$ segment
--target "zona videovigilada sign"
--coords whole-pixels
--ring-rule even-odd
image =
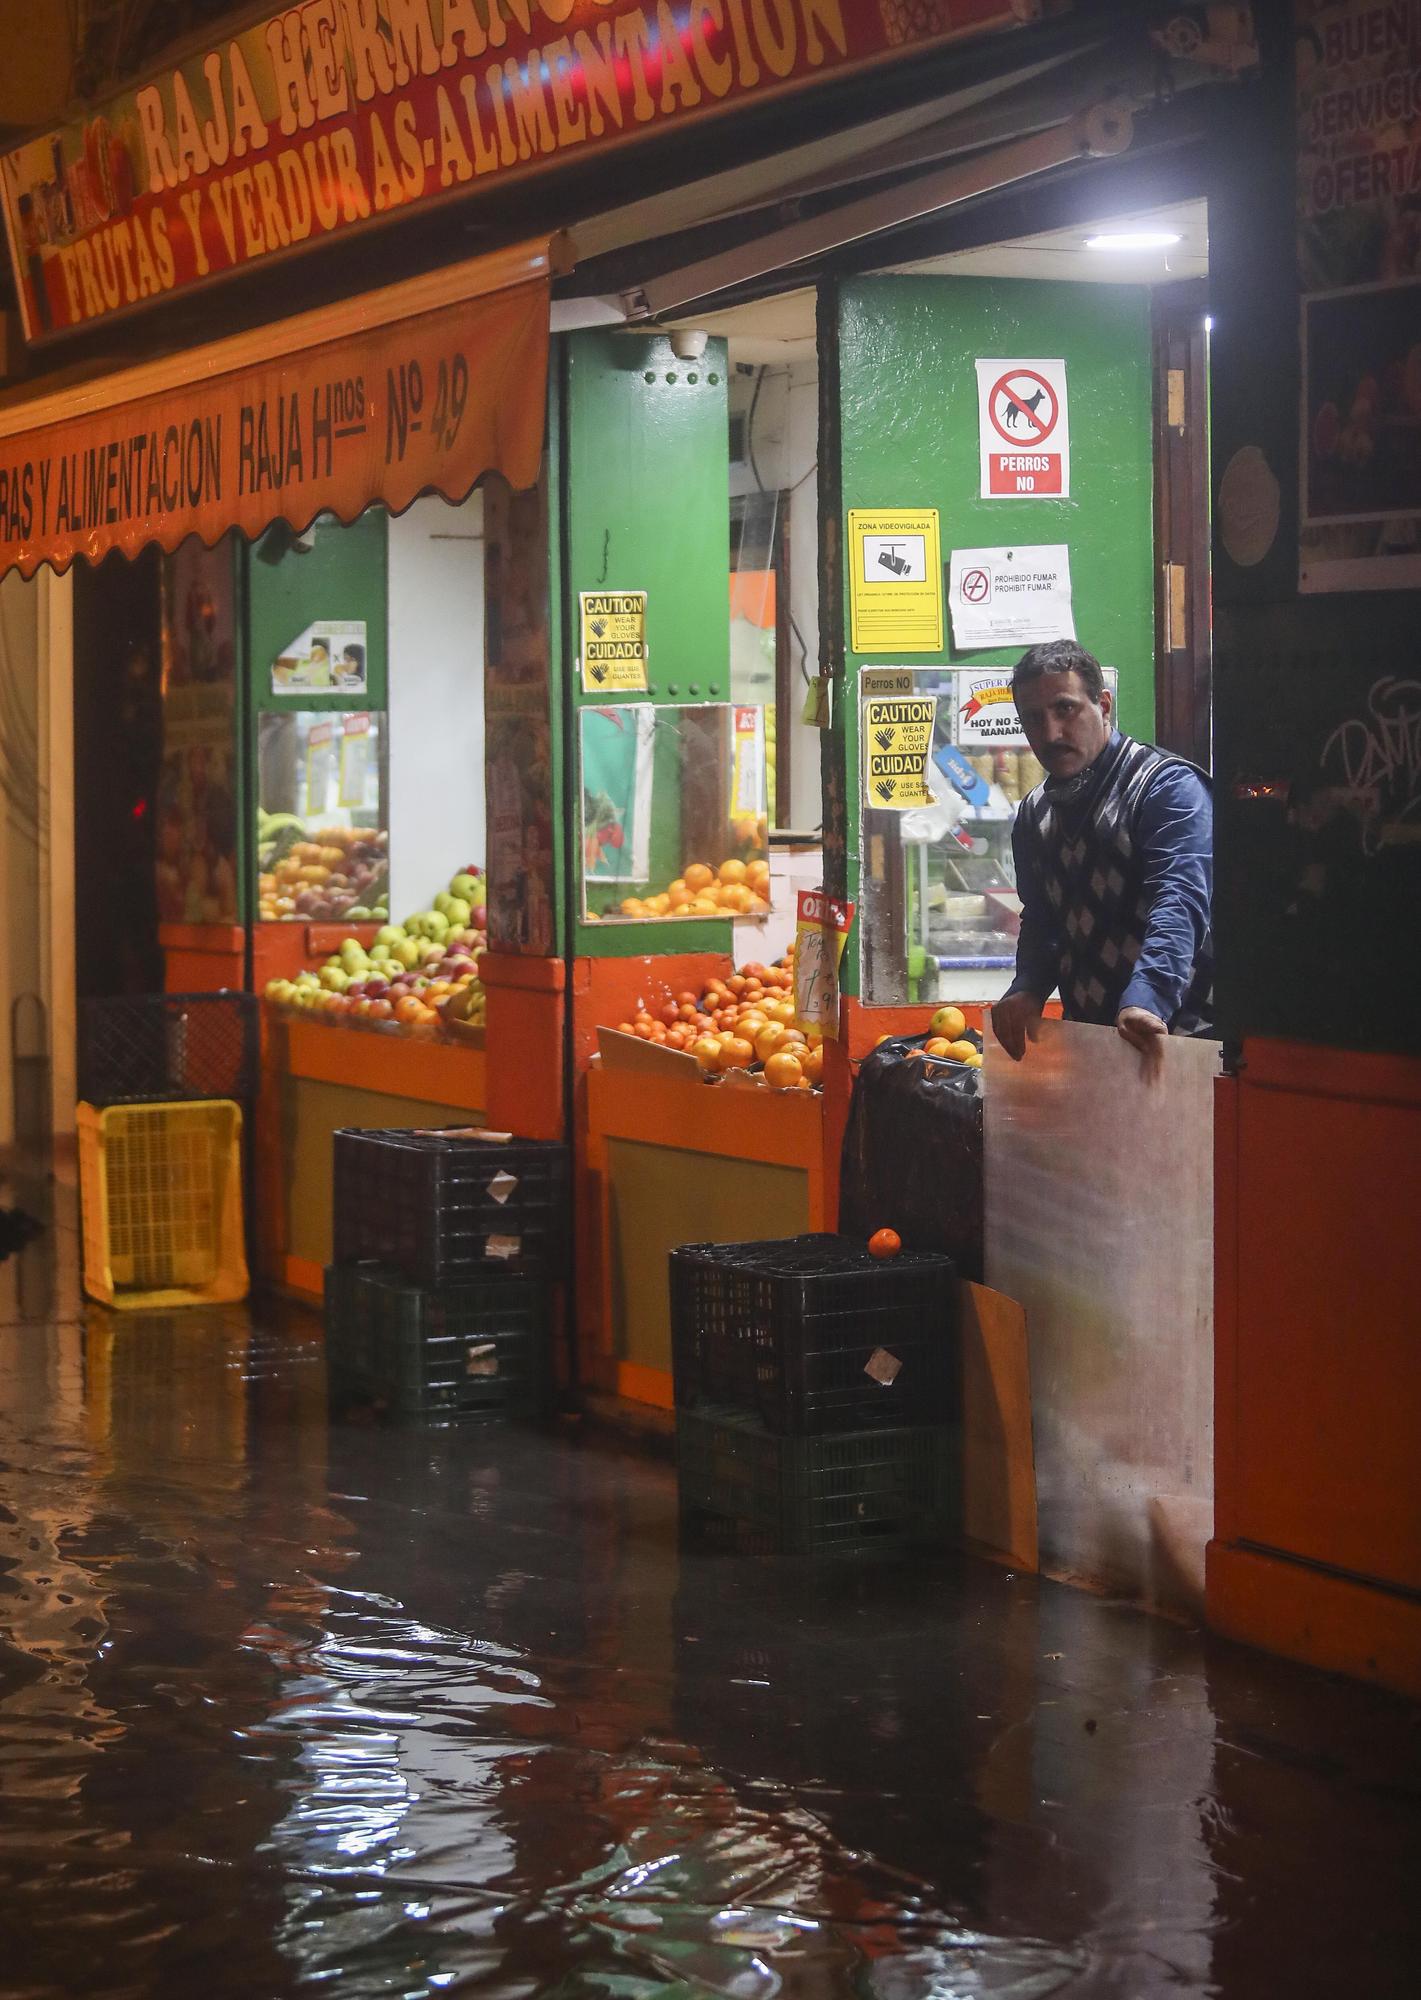
[[[586,149],[600,148],[929,43],[1032,18],[1039,0],[304,0],[194,53],[149,81],[104,100],[89,118],[29,141],[3,156],[0,190],[27,338],[52,338],[490,179],[508,179]]]

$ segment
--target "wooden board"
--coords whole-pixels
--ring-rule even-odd
[[[658,1076],[700,1082],[704,1076],[696,1057],[684,1051],[667,1048],[604,1026],[597,1028],[598,1050],[605,1068],[637,1071]]]
[[[1036,1572],[1039,1560],[1030,1378],[1025,1314],[1021,1304],[988,1287],[964,1281],[960,1290],[963,1369],[964,1539],[974,1548],[1027,1571]]]

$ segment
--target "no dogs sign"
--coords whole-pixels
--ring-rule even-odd
[[[1060,498],[1069,496],[1069,431],[1065,362],[1061,360],[977,359],[977,363],[982,498]]]

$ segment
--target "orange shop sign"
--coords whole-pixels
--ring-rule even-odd
[[[1035,0],[305,0],[194,52],[152,79],[103,100],[91,115],[4,154],[0,190],[27,337],[41,341],[493,179],[498,180],[917,48],[1031,17]]]
[[[209,544],[232,526],[253,537],[281,516],[299,530],[324,510],[350,521],[376,499],[398,513],[424,490],[461,500],[485,472],[498,471],[518,490],[537,482],[543,438],[549,315],[549,257],[546,243],[494,254],[328,308],[65,391],[0,407],[0,574],[13,567],[28,576],[45,560],[61,571],[79,554],[95,562],[116,547],[131,556],[151,541],[170,551],[192,533]]]

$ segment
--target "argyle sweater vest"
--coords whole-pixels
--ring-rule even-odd
[[[1154,777],[1167,764],[1185,764],[1208,785],[1207,775],[1185,759],[1122,735],[1102,756],[1079,797],[1052,797],[1049,782],[1038,785],[1018,807],[1027,824],[1029,853],[1039,887],[1054,914],[1059,952],[1059,989],[1065,1018],[1112,1025],[1145,940],[1150,913],[1145,891],[1144,864],[1136,836],[1141,807]],[[1212,1023],[1213,950],[1211,932],[1199,952],[1181,1007],[1169,1024],[1172,1032],[1191,1033]]]

